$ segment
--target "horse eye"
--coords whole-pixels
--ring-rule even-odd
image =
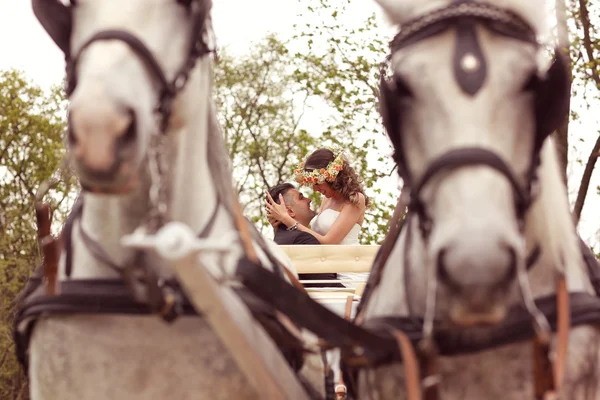
[[[406,81],[402,78],[396,75],[394,75],[392,79],[392,84],[395,88],[394,87],[394,92],[397,97],[413,97],[413,93]]]
[[[192,0],[177,0],[177,3],[181,5],[186,8],[189,8]]]
[[[522,91],[527,92],[536,92],[540,83],[540,79],[537,73],[532,73],[530,77],[527,79],[522,87]]]

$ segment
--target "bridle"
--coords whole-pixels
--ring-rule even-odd
[[[210,0],[174,0],[187,10],[191,21],[190,44],[187,57],[172,79],[168,78],[156,57],[143,41],[128,31],[121,29],[109,29],[96,32],[74,52],[70,45],[74,10],[77,5],[76,0],[71,0],[70,6],[65,6],[58,0],[32,0],[34,13],[47,32],[64,53],[66,64],[66,83],[65,90],[67,97],[71,96],[77,85],[77,66],[84,52],[95,43],[103,41],[119,41],[125,43],[135,54],[145,67],[157,88],[157,97],[155,111],[158,135],[152,135],[149,148],[149,162],[152,185],[150,189],[150,197],[152,209],[148,224],[155,231],[166,212],[166,199],[165,186],[162,181],[167,173],[167,166],[161,159],[163,140],[162,136],[166,134],[172,111],[172,104],[177,95],[185,88],[191,72],[199,59],[211,53],[215,53],[213,31],[208,21],[211,4]]]
[[[190,74],[198,59],[216,51],[211,47],[212,31],[207,25],[211,4],[210,0],[173,0],[187,9],[192,23],[190,34],[190,45],[187,58],[170,81],[152,52],[143,41],[128,31],[120,29],[110,29],[97,32],[93,35],[74,53],[70,43],[74,9],[77,5],[76,0],[71,0],[70,6],[65,6],[58,0],[32,0],[34,13],[44,28],[64,53],[66,62],[66,83],[65,92],[69,98],[77,86],[77,65],[85,50],[95,43],[101,41],[119,41],[125,43],[136,55],[142,62],[158,87],[158,95],[156,111],[160,117],[159,131],[165,134],[172,109],[172,102],[179,92],[185,87]]]
[[[540,160],[540,150],[545,140],[564,118],[570,87],[563,58],[556,51],[556,60],[544,78],[537,75],[532,77],[527,89],[536,92],[536,130],[526,184],[522,186],[512,168],[505,163],[503,159],[490,150],[479,148],[458,148],[441,155],[430,163],[418,181],[407,167],[402,135],[402,110],[398,103],[398,97],[403,95],[403,85],[389,72],[392,55],[398,51],[451,29],[456,29],[457,38],[453,65],[455,78],[460,87],[467,95],[474,96],[482,88],[487,72],[486,62],[477,37],[476,26],[481,25],[496,34],[534,45],[536,49],[540,48],[534,29],[524,20],[516,14],[491,5],[470,0],[455,0],[452,4],[407,22],[390,43],[391,55],[382,63],[380,73],[380,110],[385,128],[394,146],[394,158],[405,187],[410,190],[409,206],[424,222],[424,234],[428,233],[427,224],[432,223],[421,196],[422,189],[441,172],[474,165],[481,165],[491,168],[500,173],[507,179],[513,189],[517,220],[521,221],[534,198],[537,180],[536,173]]]
[[[65,6],[58,0],[32,0],[33,10],[41,24],[65,55],[66,67],[66,85],[65,90],[67,97],[71,96],[77,85],[77,65],[85,51],[93,44],[102,41],[119,41],[125,43],[135,54],[145,67],[157,88],[157,97],[155,110],[158,135],[152,135],[149,150],[149,160],[152,183],[150,190],[150,197],[153,215],[148,217],[155,220],[150,224],[155,231],[166,211],[166,199],[165,186],[162,181],[167,173],[167,166],[161,161],[162,139],[167,130],[172,111],[172,104],[177,95],[185,88],[191,72],[199,59],[211,53],[215,53],[212,28],[208,22],[211,0],[174,0],[187,10],[191,21],[190,44],[187,57],[172,79],[168,78],[156,57],[143,41],[128,31],[121,29],[109,29],[96,32],[75,51],[71,47],[71,37],[73,22],[73,13],[77,4],[76,0],[71,0],[70,6]]]
[[[545,140],[567,116],[570,83],[565,62],[559,52],[555,51],[556,59],[544,78],[539,74],[532,77],[526,89],[535,92],[535,108],[536,128],[525,185],[521,184],[513,170],[502,158],[492,151],[477,147],[465,147],[453,149],[434,159],[426,168],[422,176],[416,179],[408,168],[402,136],[402,108],[399,97],[411,95],[398,79],[389,72],[392,55],[398,51],[451,29],[456,32],[453,67],[455,80],[466,95],[473,96],[482,88],[487,72],[486,60],[481,49],[475,27],[479,25],[498,35],[530,44],[539,51],[540,47],[534,29],[517,14],[491,5],[470,0],[455,0],[450,5],[435,10],[405,23],[390,44],[391,54],[381,66],[380,91],[380,111],[386,131],[394,147],[394,159],[404,186],[387,235],[376,261],[357,313],[356,322],[361,323],[364,306],[381,278],[384,266],[400,234],[400,217],[404,210],[409,210],[406,218],[409,222],[416,216],[421,237],[426,247],[434,222],[429,214],[422,196],[423,189],[434,179],[443,179],[439,174],[465,167],[477,165],[488,167],[502,174],[510,184],[514,195],[515,215],[520,232],[523,236],[526,214],[537,194],[537,170],[539,166],[541,149]],[[529,287],[526,269],[534,263],[536,257],[529,257],[528,263],[518,262],[517,275],[526,308],[533,319],[537,334],[534,341],[536,394],[540,396],[557,391],[564,372],[570,315],[569,301],[564,274],[561,269],[556,269],[558,324],[558,342],[553,374],[548,379],[550,325],[535,303]],[[435,361],[437,354],[434,337],[434,319],[437,276],[433,268],[427,276],[426,310],[423,325],[423,337],[418,350],[426,380],[435,376]],[[407,382],[410,400],[420,398],[420,381]],[[425,388],[426,399],[437,398],[437,384]],[[406,379],[420,379],[411,371],[407,371]],[[402,352],[409,360],[412,355]]]

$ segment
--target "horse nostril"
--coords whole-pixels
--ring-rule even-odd
[[[74,133],[73,124],[70,112],[67,117],[67,136],[68,144],[71,146],[75,146],[77,143],[77,139]]]
[[[447,287],[456,292],[460,291],[460,284],[456,282],[448,271],[447,268],[445,257],[448,251],[447,247],[441,249],[438,253],[437,260],[437,270],[438,278],[440,281],[445,283]]]
[[[502,281],[502,284],[507,285],[511,283],[515,279],[517,275],[517,253],[514,247],[508,245],[504,247],[509,254],[509,267]]]
[[[126,146],[132,144],[135,140],[137,136],[137,127],[135,114],[132,108],[128,108],[126,111],[129,117],[130,122],[127,128],[121,137],[118,138],[119,144]]]

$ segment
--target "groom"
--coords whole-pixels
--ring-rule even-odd
[[[311,200],[298,191],[291,183],[282,183],[270,189],[269,193],[272,199],[279,204],[279,194],[283,196],[289,215],[304,226],[308,226],[316,213],[310,208]],[[317,245],[321,243],[312,235],[306,232],[295,230],[290,230],[283,224],[278,224],[275,228],[274,241],[279,245],[292,245],[313,244]],[[337,279],[337,274],[333,273],[323,273],[321,274],[298,274],[301,280],[313,280]],[[307,283],[304,287],[345,287],[339,283],[331,284],[311,284]]]

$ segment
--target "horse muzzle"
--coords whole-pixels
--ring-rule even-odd
[[[98,193],[123,193],[135,189],[137,179],[136,174],[138,162],[139,147],[136,117],[132,109],[118,106],[101,98],[94,102],[73,103],[69,111],[68,130],[68,143],[71,154],[74,169],[84,189]]]

